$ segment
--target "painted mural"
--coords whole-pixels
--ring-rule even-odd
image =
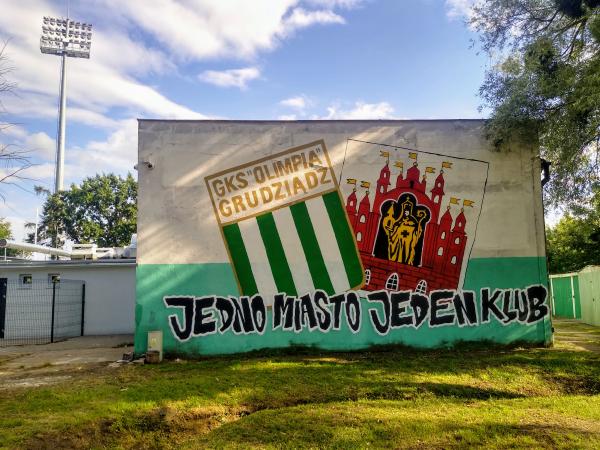
[[[358,155],[379,152],[381,160],[367,164],[350,162],[342,175],[346,177],[346,210],[351,222],[366,274],[365,290],[412,290],[423,292],[440,289],[456,289],[461,288],[469,255],[475,239],[479,215],[484,199],[488,168],[488,162],[419,151],[386,145],[350,140],[346,153],[357,159]]]
[[[139,261],[136,351],[144,349],[144,332],[159,329],[164,331],[166,353],[213,354],[242,352],[255,349],[307,345],[327,349],[357,349],[396,343],[429,348],[459,341],[491,340],[502,344],[518,341],[548,343],[550,338],[548,297],[543,257],[472,257],[488,201],[488,180],[494,165],[484,159],[458,155],[456,151],[435,151],[350,137],[332,154],[326,139],[315,138],[283,150],[241,151],[230,165],[219,159],[218,170],[205,173],[199,201],[210,208],[195,216],[203,237],[190,252],[209,257],[204,263],[163,265]],[[492,193],[490,212],[499,204]],[[180,216],[179,220],[190,222],[190,217]]]
[[[272,305],[273,295],[281,292],[296,296],[319,289],[331,294],[363,287],[363,271],[351,228],[341,200],[336,179],[323,141],[317,141],[211,175],[205,179],[215,213],[236,277],[241,294],[250,296],[259,293]]]

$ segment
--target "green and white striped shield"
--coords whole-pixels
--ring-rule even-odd
[[[353,234],[339,193],[336,179],[323,141],[318,141],[212,175],[205,179],[228,252],[242,295],[262,294],[268,303],[276,292],[298,296],[319,288],[331,294],[361,287],[363,283],[363,271]]]

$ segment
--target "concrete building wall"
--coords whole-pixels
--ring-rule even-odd
[[[141,121],[139,129],[139,162],[137,309],[136,351],[144,351],[146,332],[158,329],[165,331],[165,350],[193,354],[231,353],[261,348],[306,345],[335,349],[353,349],[394,342],[428,348],[459,341],[487,340],[503,343],[519,341],[546,343],[551,339],[548,305],[539,155],[534,143],[514,145],[509,151],[496,152],[484,138],[483,121],[465,120],[421,121],[310,121],[303,122]],[[321,291],[327,294],[325,309],[310,313],[310,302],[303,304],[291,329],[277,322],[277,292],[300,298],[305,292],[313,302]],[[228,307],[237,312],[254,294],[262,297],[255,305],[260,326],[261,301],[265,305],[266,329],[244,332],[226,319]],[[438,323],[433,290],[457,293],[459,299],[445,302],[444,311],[453,311],[452,323]],[[332,296],[345,292],[340,325],[314,324],[311,319],[335,315]],[[462,302],[469,303],[472,293],[476,315],[474,323],[459,320]],[[419,310],[417,293],[428,296],[426,326],[415,317]],[[387,307],[395,301],[402,312],[413,317],[402,321],[396,308],[393,328]],[[283,165],[297,157],[305,161],[288,173]],[[408,303],[401,303],[394,291],[410,291]],[[369,280],[388,297],[376,300]],[[254,207],[252,198],[234,199],[255,192],[261,206]],[[319,265],[310,250],[311,242],[318,246]],[[525,311],[515,312],[529,300],[530,322]],[[296,174],[308,184],[296,189]],[[388,319],[378,330],[375,318]],[[219,302],[210,296],[234,297]],[[311,187],[311,177],[324,176]],[[355,308],[352,291],[361,299]],[[310,222],[308,235],[303,220]]]
[[[61,279],[72,280],[83,280],[86,284],[86,296],[84,330],[85,335],[130,334],[134,332],[135,324],[135,263],[117,263],[113,264],[101,263],[62,264],[41,262],[37,264],[0,266],[0,278],[6,278],[11,281],[18,282],[20,274],[31,274],[34,281],[46,282],[49,274],[59,274]]]

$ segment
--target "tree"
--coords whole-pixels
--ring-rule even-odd
[[[491,108],[492,113],[486,128],[489,137],[498,148],[509,148],[515,140],[539,139],[543,157],[552,163],[552,181],[547,187],[548,200],[553,206],[585,202],[600,183],[600,0],[481,0],[474,6],[470,24],[479,33],[483,50],[492,55],[503,54],[504,58],[488,72],[480,91],[485,107]]]
[[[600,243],[600,189],[595,188],[589,203],[585,205],[576,205],[571,208],[571,214],[566,215],[552,228],[546,229],[548,265],[551,273],[560,273],[578,271],[587,265],[600,264],[600,254],[598,250]]]
[[[9,222],[3,218],[0,218],[0,239],[13,239],[11,228],[10,222]],[[16,256],[20,253],[14,249],[6,249],[6,256]],[[5,254],[2,252],[2,256]]]
[[[46,196],[39,228],[38,241],[43,240],[49,241],[52,246],[62,246],[61,237],[65,236],[76,243],[95,243],[101,247],[125,246],[129,243],[132,234],[136,232],[137,226],[137,184],[130,173],[125,178],[112,174],[104,174],[84,179],[79,186],[72,184],[69,190]],[[29,242],[33,240],[33,234],[30,234]]]

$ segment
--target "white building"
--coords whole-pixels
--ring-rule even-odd
[[[136,264],[135,259],[99,259],[93,260],[0,261],[0,279],[7,279],[9,286],[15,286],[19,293],[19,298],[26,298],[29,286],[47,283],[50,293],[53,280],[80,280],[85,282],[85,304],[83,322],[84,335],[133,334],[135,327],[135,301],[136,289],[135,280]],[[11,324],[7,323],[6,328],[10,331]],[[35,294],[33,289],[29,295]]]

